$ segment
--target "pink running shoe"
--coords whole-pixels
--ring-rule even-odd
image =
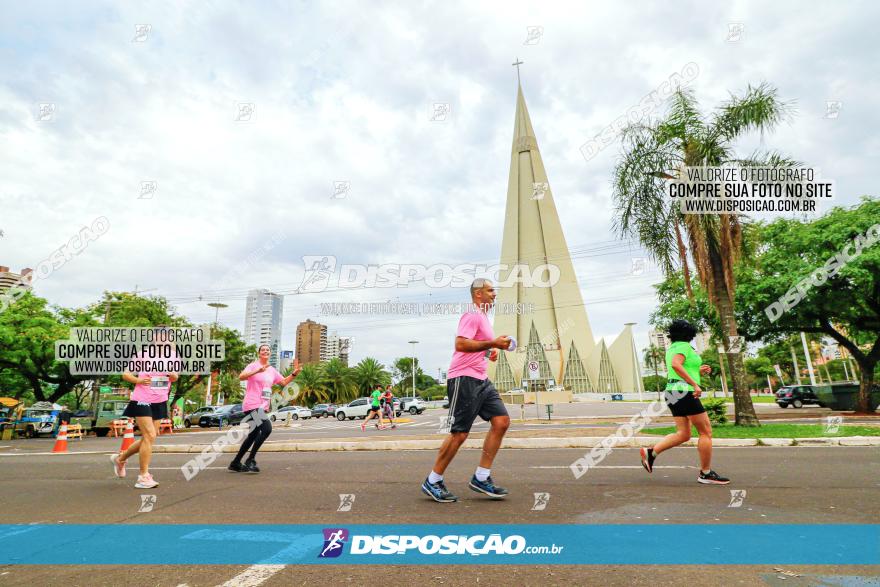
[[[110,459],[113,464],[114,469],[114,473],[117,478],[125,478],[126,474],[125,462],[119,460],[119,454],[113,454]]]
[[[139,475],[137,482],[135,485],[136,488],[153,488],[159,485],[152,477],[149,473],[145,475]]]

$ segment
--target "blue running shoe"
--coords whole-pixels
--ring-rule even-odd
[[[483,493],[495,499],[500,499],[508,495],[508,491],[501,487],[495,485],[490,475],[485,481],[479,481],[474,474],[468,486],[474,491]]]
[[[442,503],[455,502],[458,500],[457,496],[453,495],[445,486],[442,480],[432,484],[426,478],[421,488],[423,493],[431,497],[434,501]]]

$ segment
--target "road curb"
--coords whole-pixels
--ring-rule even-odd
[[[261,452],[367,451],[388,450],[436,450],[441,445],[443,438],[432,439],[402,440],[369,443],[353,441],[269,442],[262,446]],[[515,449],[529,449],[592,448],[603,445],[620,448],[634,448],[651,446],[657,442],[658,437],[560,437],[538,438],[508,438],[503,441],[502,448]],[[880,446],[880,437],[825,437],[813,438],[713,439],[713,447],[790,446]],[[178,445],[154,445],[153,451],[157,453],[199,453],[211,448],[209,444],[199,445],[182,444]],[[483,446],[481,438],[465,441],[464,449],[479,449]],[[220,452],[237,452],[238,445],[219,447]],[[697,440],[693,437],[684,446],[695,446]]]

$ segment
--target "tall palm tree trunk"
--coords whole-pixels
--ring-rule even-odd
[[[748,391],[742,353],[745,349],[743,344],[740,348],[731,348],[730,338],[739,336],[731,298],[724,275],[720,256],[715,247],[709,247],[710,264],[716,295],[715,303],[721,324],[722,334],[722,345],[725,351],[733,385],[733,393],[736,425],[747,426],[759,426],[760,424]]]

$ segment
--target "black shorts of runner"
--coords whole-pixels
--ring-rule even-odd
[[[370,406],[370,411],[373,412],[378,413],[380,409],[380,407],[378,406]]]
[[[666,392],[666,403],[674,417],[683,417],[695,415],[702,413],[706,411],[703,405],[699,399],[693,396],[693,392],[689,391],[677,401],[673,401],[682,393]]]
[[[509,415],[506,408],[493,384],[489,379],[481,380],[467,376],[460,376],[447,380],[447,396],[449,400],[449,414],[452,418],[450,432],[469,432],[477,416],[488,422],[492,417]]]
[[[136,418],[137,417],[150,417],[154,420],[159,420],[168,418],[168,413],[167,402],[148,403],[142,402],[130,401],[126,407],[122,415],[128,417]]]

